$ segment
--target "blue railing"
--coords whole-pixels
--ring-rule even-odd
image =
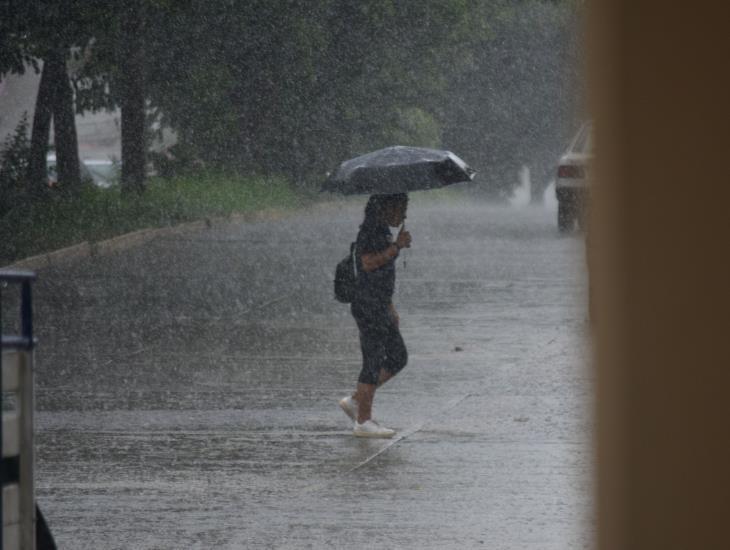
[[[0,324],[1,344],[2,349],[17,349],[30,350],[34,347],[33,330],[32,305],[32,295],[31,284],[36,278],[35,273],[27,271],[22,271],[0,270],[0,282],[3,285],[0,288]],[[20,321],[21,334],[17,335],[5,335],[2,329],[2,287],[9,283],[21,284],[21,296]]]

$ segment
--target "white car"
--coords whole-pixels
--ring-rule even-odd
[[[120,163],[109,159],[92,159],[84,158],[82,162],[98,187],[107,188],[111,186],[119,180],[120,176]]]
[[[593,157],[592,138],[592,125],[590,121],[584,123],[572,140],[567,150],[560,159],[557,174],[555,189],[558,205],[558,229],[562,232],[572,231],[577,223],[579,227],[584,228],[587,203],[589,196],[588,171]]]

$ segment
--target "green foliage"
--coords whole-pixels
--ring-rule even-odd
[[[354,150],[365,151],[385,147],[395,144],[413,146],[438,148],[440,144],[440,125],[433,115],[418,107],[408,107],[404,108],[395,108],[388,118],[389,124],[383,125],[379,136],[370,136],[369,141],[359,141],[356,135],[353,141]]]
[[[569,42],[576,24],[574,3],[536,0],[434,0],[423,2],[400,2],[392,0],[322,0],[307,3],[255,0],[231,9],[229,4],[190,0],[181,8],[173,8],[157,33],[150,35],[147,51],[151,64],[147,78],[150,100],[159,110],[162,121],[175,129],[185,147],[207,166],[224,166],[264,173],[285,174],[295,181],[316,180],[345,158],[397,143],[452,148],[478,169],[481,181],[496,192],[508,190],[516,179],[516,173],[522,163],[533,165],[534,175],[548,169],[563,144],[571,117],[574,61]]]
[[[27,172],[28,160],[30,146],[28,138],[28,128],[27,115],[24,113],[14,132],[7,137],[0,151],[0,196],[2,200],[0,204],[0,217],[4,216],[16,205],[26,202],[29,198],[27,194],[28,190],[25,184],[25,177]]]
[[[142,228],[172,226],[183,222],[220,217],[272,208],[292,208],[310,200],[281,178],[247,177],[221,173],[203,173],[172,179],[152,178],[144,196],[123,196],[118,185],[107,189],[87,187],[77,196],[55,195],[42,203],[23,203],[0,219],[0,234],[5,236],[0,242],[0,266],[17,259],[75,244],[84,241],[95,242]]]
[[[577,62],[575,30],[581,2],[534,0],[311,0],[249,0],[245,2],[196,0],[127,0],[118,3],[99,0],[0,0],[0,46],[7,46],[7,55],[0,60],[0,71],[18,70],[19,60],[30,60],[52,47],[70,48],[79,59],[75,71],[76,107],[80,110],[111,109],[121,104],[124,61],[131,45],[122,27],[130,12],[138,9],[143,21],[135,41],[144,51],[140,77],[144,82],[149,117],[177,132],[179,145],[153,159],[161,173],[168,175],[207,170],[280,175],[297,184],[317,182],[343,159],[388,145],[405,144],[448,148],[455,151],[478,170],[478,181],[495,194],[508,192],[522,163],[530,165],[533,174],[544,181],[570,130],[574,97],[571,93]]]
[[[164,121],[177,130],[181,140],[195,149],[200,160],[209,165],[235,166],[240,169],[285,174],[298,182],[324,173],[344,158],[399,141],[420,145],[439,145],[440,125],[438,114],[449,77],[447,68],[459,65],[457,51],[467,35],[474,32],[465,0],[441,0],[437,2],[398,2],[385,0],[294,2],[249,1],[232,10],[228,4],[191,0],[181,9],[174,9],[163,24],[164,29],[149,37],[148,57],[155,62],[147,77],[151,103],[159,108]]]
[[[54,50],[68,52],[70,48],[86,46],[95,35],[101,21],[108,15],[107,10],[110,4],[101,0],[0,0],[0,76],[9,73],[22,74],[26,69],[26,65],[30,65],[38,72],[38,59],[45,59],[49,51]],[[80,55],[77,50],[76,57]]]
[[[551,178],[555,163],[575,125],[579,60],[579,48],[577,38],[579,13],[573,2],[515,1],[475,2],[475,19],[490,23],[490,32],[473,37],[468,49],[468,63],[456,71],[450,83],[448,94],[454,100],[447,103],[444,110],[443,141],[478,170],[477,180],[491,194],[507,194],[517,181],[517,172],[522,164],[528,165],[538,185],[545,184]]]

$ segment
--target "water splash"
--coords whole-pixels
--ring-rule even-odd
[[[529,205],[532,197],[532,187],[529,166],[523,165],[519,171],[518,175],[519,179],[519,184],[514,189],[512,194],[508,200],[513,207],[522,208]]]
[[[546,209],[551,212],[557,212],[558,208],[558,201],[555,192],[555,180],[552,180],[546,188],[543,194],[543,204]]]

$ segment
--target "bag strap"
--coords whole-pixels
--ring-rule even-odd
[[[353,274],[356,279],[358,274],[357,271],[357,265],[356,246],[356,242],[352,242],[351,245],[351,252],[353,267]]]

